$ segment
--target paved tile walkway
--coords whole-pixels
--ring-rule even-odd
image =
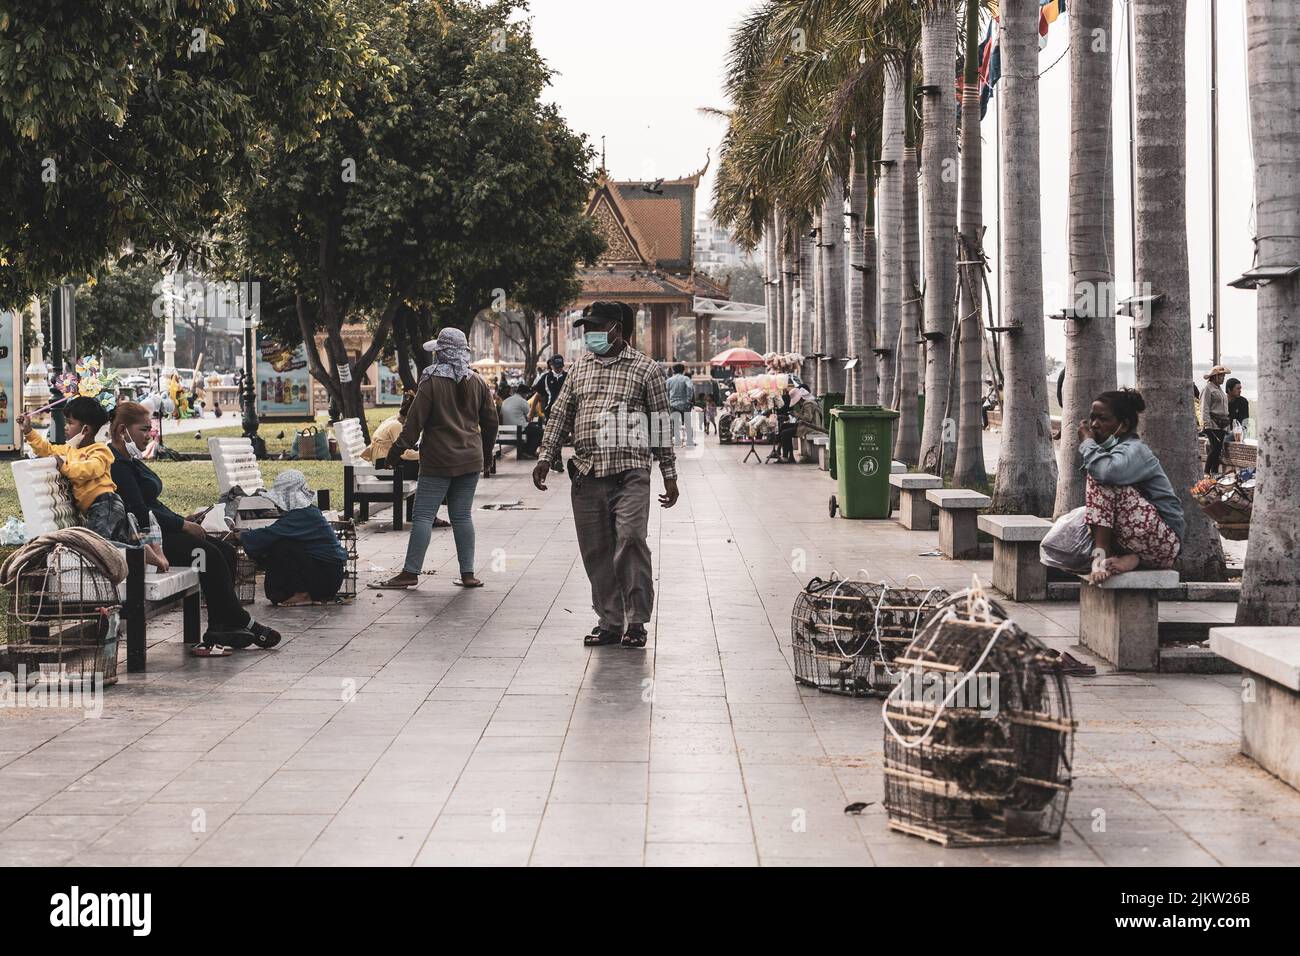
[[[480,484],[477,505],[522,502],[519,509],[476,510],[482,590],[457,590],[450,534],[439,531],[428,564],[438,570],[413,593],[363,591],[355,606],[329,610],[255,608],[287,634],[281,648],[204,662],[181,653],[178,614],[151,623],[150,671],[109,689],[102,719],[56,710],[0,710],[0,861],[11,864],[511,864],[720,865],[1231,864],[1300,862],[1300,795],[1238,754],[1239,677],[1102,675],[1071,681],[1077,718],[1076,783],[1061,844],[996,850],[946,850],[888,831],[883,815],[880,703],[821,695],[793,683],[788,620],[795,595],[808,578],[831,570],[902,584],[910,574],[955,589],[989,573],[990,562],[931,558],[937,535],[904,531],[892,523],[827,518],[828,477],[812,467],[739,465],[743,450],[709,443],[683,467],[681,503],[668,513],[655,509],[650,527],[660,597],[647,651],[580,646],[593,620],[562,479],[545,496],[531,489],[526,463],[506,461],[495,479]],[[1010,605],[1020,624],[1059,648],[1073,645],[1078,610],[1071,604]],[[363,581],[397,565],[406,540],[372,524],[361,539]],[[1165,605],[1165,613],[1232,620],[1232,605]],[[842,813],[853,800],[872,803],[859,818]]]

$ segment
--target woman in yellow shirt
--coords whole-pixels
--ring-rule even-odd
[[[95,440],[95,436],[108,420],[108,414],[99,402],[89,397],[80,396],[68,402],[63,411],[69,440],[64,444],[52,444],[32,428],[29,414],[24,413],[16,420],[36,457],[55,457],[60,473],[69,480],[77,508],[81,512],[84,526],[107,539],[121,543],[134,543],[135,539],[127,520],[124,503],[117,494],[111,471],[114,458],[112,451],[106,444]]]

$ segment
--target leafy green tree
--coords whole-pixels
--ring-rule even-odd
[[[228,189],[263,172],[270,154],[314,137],[316,125],[336,106],[340,78],[356,53],[352,23],[340,15],[339,0],[154,0],[43,0],[39,3],[0,1],[0,195],[0,305],[13,307],[57,282],[89,272],[131,242],[137,250],[166,250],[180,257],[201,241],[224,208]]]
[[[238,232],[254,272],[292,290],[293,309],[262,315],[270,333],[306,342],[310,370],[348,417],[363,418],[360,382],[387,344],[395,323],[401,326],[397,344],[401,369],[409,356],[422,365],[421,344],[438,326],[467,328],[485,308],[505,308],[507,301],[551,315],[576,296],[575,264],[599,254],[600,244],[582,213],[590,187],[591,150],[551,106],[540,103],[549,73],[534,47],[527,23],[510,22],[523,5],[515,0],[485,3],[462,0],[399,5],[373,0],[344,1],[348,21],[359,23],[367,49],[343,85],[341,111],[320,127],[317,140],[281,149],[274,159],[275,174],[244,194]],[[369,324],[372,344],[353,361],[345,350],[342,328],[351,323]],[[325,334],[324,355],[315,347],[316,333]]]
[[[154,314],[154,304],[158,297],[162,275],[158,265],[148,262],[136,262],[124,266],[111,262],[101,266],[90,280],[78,286],[75,295],[77,349],[82,354],[97,354],[103,351],[133,351],[156,338],[162,323]]]

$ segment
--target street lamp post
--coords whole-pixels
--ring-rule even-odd
[[[255,456],[260,459],[268,457],[265,442],[258,434],[259,420],[256,410],[256,388],[254,377],[256,354],[255,331],[260,303],[260,289],[255,289],[250,273],[246,271],[244,283],[240,284],[240,314],[243,321],[244,347],[243,392],[243,435],[252,443]]]

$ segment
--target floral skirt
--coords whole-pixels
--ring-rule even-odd
[[[1156,508],[1133,486],[1108,485],[1102,484],[1089,477],[1086,486],[1086,520],[1089,525],[1112,528],[1114,551],[1137,555],[1141,567],[1151,569],[1170,569],[1180,553],[1181,544],[1177,536],[1160,516]]]

